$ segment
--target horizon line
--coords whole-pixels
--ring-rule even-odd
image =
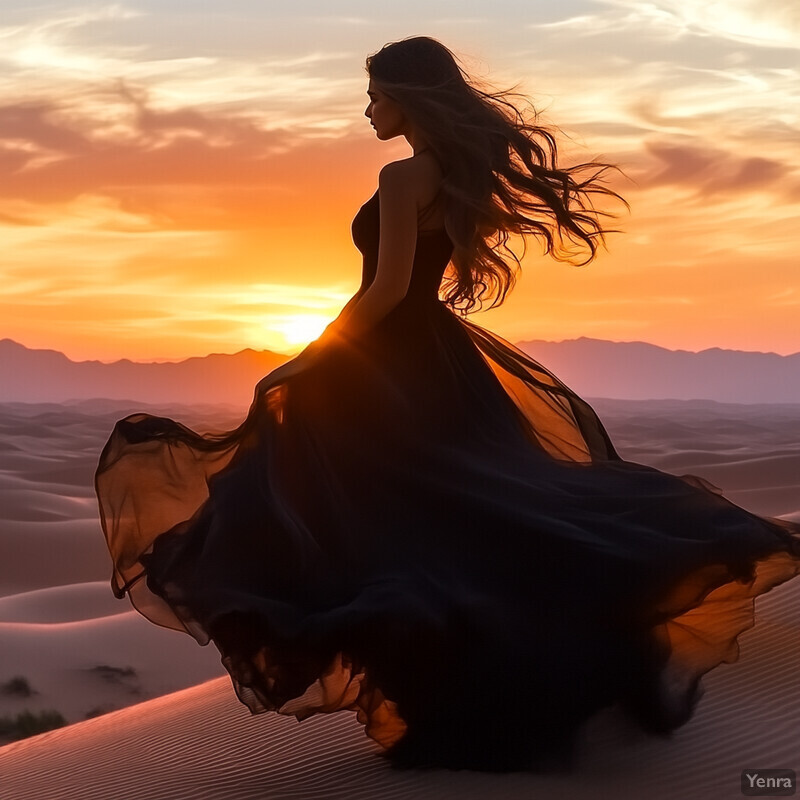
[[[251,347],[247,347],[231,352],[209,352],[204,355],[191,355],[180,357],[156,357],[148,359],[135,359],[123,356],[109,361],[93,358],[74,359],[62,350],[52,347],[32,347],[9,337],[0,337],[0,345],[7,342],[31,352],[52,352],[63,356],[72,363],[94,363],[110,365],[122,362],[137,364],[177,364],[194,359],[202,359],[217,356],[233,357],[247,352],[285,357],[289,360],[299,355],[303,348],[290,352],[267,349],[258,350]],[[771,355],[781,358],[789,358],[800,355],[800,350],[789,353],[779,353],[773,350],[745,350],[717,345],[694,350],[683,348],[674,348],[642,340],[616,340],[584,336],[554,340],[537,338],[512,340],[504,339],[516,347],[535,343],[556,345],[584,341],[588,341],[616,345],[644,345],[669,352],[697,354],[712,351],[732,352],[759,355]]]

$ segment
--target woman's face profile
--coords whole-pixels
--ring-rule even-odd
[[[370,79],[367,91],[370,100],[365,111],[365,115],[370,121],[376,132],[377,138],[381,140],[387,140],[406,133],[407,122],[400,105],[385,93]]]

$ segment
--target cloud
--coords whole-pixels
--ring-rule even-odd
[[[191,108],[162,111],[148,106],[146,91],[132,89],[121,82],[116,89],[105,92],[112,106],[127,108],[125,125],[120,122],[112,131],[97,132],[90,119],[75,113],[71,105],[53,100],[0,106],[0,196],[43,202],[62,202],[86,193],[118,194],[122,188],[187,185],[243,185],[270,181],[270,158],[296,145],[296,137],[283,130],[264,130],[245,116],[216,115]]]
[[[225,46],[208,31],[208,12],[199,8],[193,13],[178,12],[167,5],[150,14],[115,5],[90,10],[48,9],[44,18],[42,9],[14,9],[19,24],[0,26],[0,101],[5,105],[57,101],[68,107],[71,115],[93,121],[93,130],[104,136],[125,130],[130,107],[118,91],[115,103],[114,86],[141,87],[147,94],[148,106],[159,111],[193,108],[215,115],[248,116],[263,129],[296,128],[299,136],[339,133],[346,127],[337,111],[343,98],[363,94],[363,76],[349,64],[355,55],[338,47],[301,50],[256,41],[252,31],[242,32],[243,47]],[[223,28],[238,18],[221,13],[215,17]],[[339,116],[339,127],[330,122]]]
[[[696,35],[713,37],[756,46],[800,49],[800,6],[793,0],[705,0],[701,3],[694,0],[649,0],[645,3],[640,0],[595,0],[597,2],[634,13],[646,8],[652,9],[664,19],[669,19],[685,32]]]
[[[686,31],[676,14],[652,2],[630,2],[611,0],[595,0],[586,4],[586,12],[593,8],[597,10],[592,13],[577,13],[561,19],[540,23],[533,23],[528,27],[553,32],[564,32],[571,36],[590,37],[602,36],[611,32],[636,31],[639,35],[648,34],[671,38]],[[598,9],[598,5],[607,7]]]
[[[759,187],[767,186],[781,180],[789,171],[785,165],[778,161],[758,156],[741,156],[705,145],[664,140],[645,142],[646,151],[657,161],[656,171],[647,180],[647,184],[651,186],[683,184],[691,186],[704,195],[720,192],[733,191],[747,192]]]
[[[626,32],[663,40],[672,40],[688,37],[712,38],[760,47],[800,49],[800,8],[795,0],[705,0],[701,2],[694,0],[592,0],[586,7],[586,13],[575,13],[562,19],[543,23],[534,23],[531,27],[585,37],[606,35],[611,32]]]

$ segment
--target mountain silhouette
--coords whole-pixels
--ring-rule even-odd
[[[784,356],[773,353],[743,351],[712,348],[698,352],[671,350],[643,342],[615,342],[586,338],[556,342],[534,340],[516,343],[519,348],[553,371],[562,381],[580,394],[589,397],[605,397],[625,399],[704,399],[736,403],[800,403],[800,353]]]
[[[642,342],[619,343],[586,338],[556,342],[534,340],[516,343],[518,347],[545,365],[582,396],[628,399],[699,399],[738,403],[800,403],[800,353],[787,356],[713,348],[699,352],[675,351]],[[244,350],[232,355],[216,354],[169,363],[138,363],[126,359],[107,364],[96,361],[74,362],[58,351],[30,349],[10,339],[0,340],[0,402],[59,402],[96,398],[119,399],[148,403],[230,404],[247,408],[258,380],[289,357],[269,351]]]
[[[139,363],[124,359],[108,364],[96,361],[72,361],[59,351],[30,349],[10,339],[2,339],[0,343],[0,402],[58,402],[95,398],[131,400],[155,404],[176,402],[204,404],[224,403],[247,406],[252,399],[255,382],[286,360],[287,356],[269,351],[258,352],[248,349],[232,355],[216,354],[170,363]]]

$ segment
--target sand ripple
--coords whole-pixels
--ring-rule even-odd
[[[587,723],[578,771],[572,776],[539,777],[522,773],[491,775],[467,771],[423,770],[398,772],[389,768],[350,711],[311,718],[302,723],[273,714],[252,717],[234,699],[228,681],[224,678],[0,749],[4,800],[255,800],[278,798],[372,800],[376,798],[541,798],[568,800],[604,798],[730,800],[738,796],[741,769],[800,768],[798,724],[800,706],[800,580],[779,587],[758,601],[759,625],[741,636],[741,659],[735,665],[724,665],[705,677],[706,692],[693,719],[669,739],[650,738],[628,726],[612,708]]]

